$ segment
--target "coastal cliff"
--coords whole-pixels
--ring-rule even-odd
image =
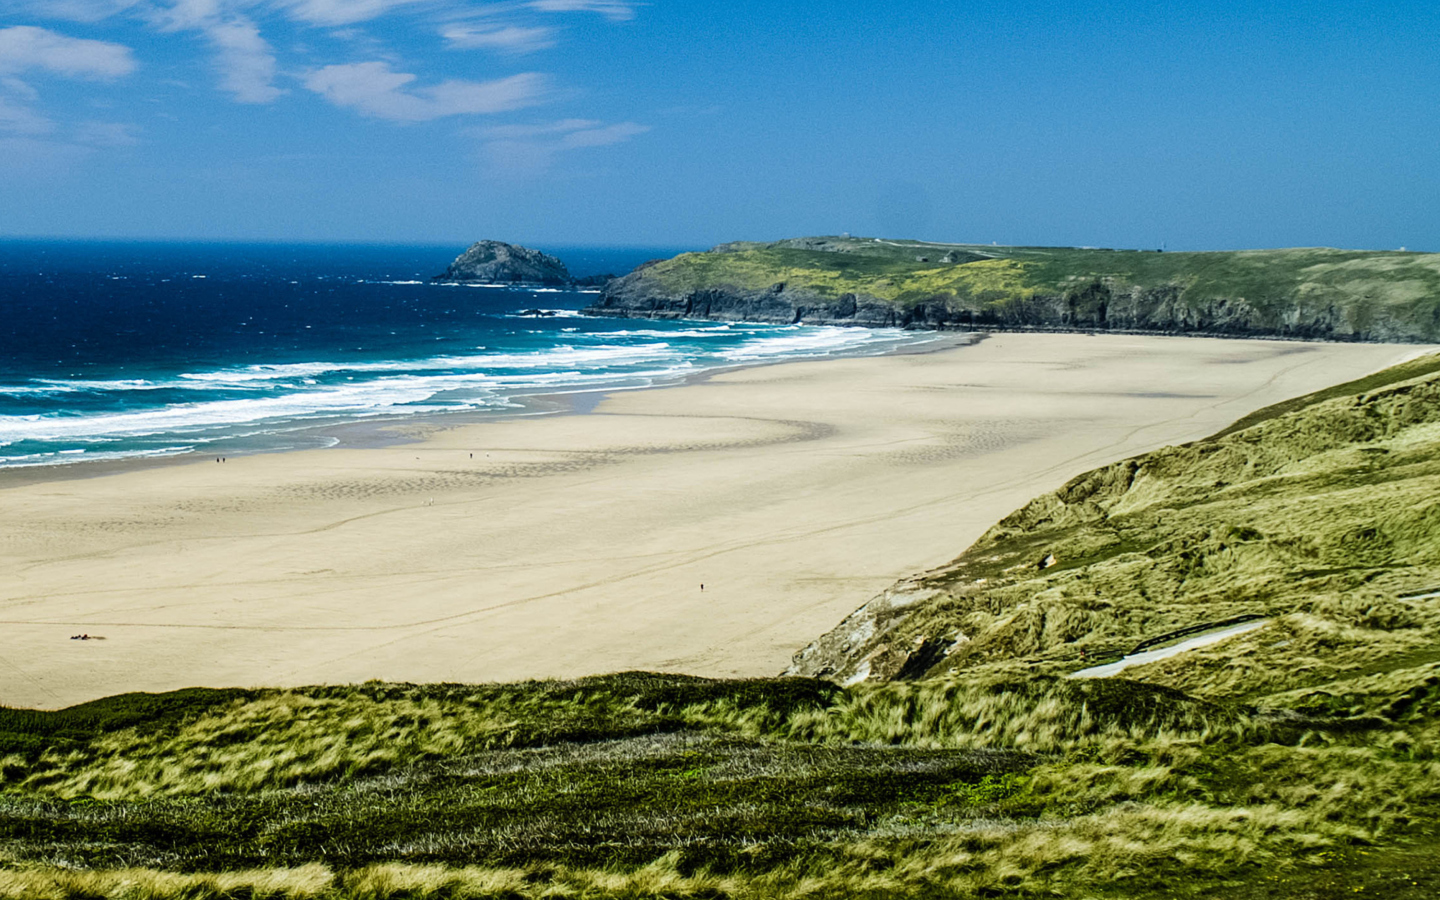
[[[794,239],[766,244],[735,243],[648,264],[610,283],[586,314],[635,318],[696,319],[950,330],[1052,330],[1198,334],[1330,340],[1420,342],[1440,339],[1440,254],[1336,250],[1321,248],[1195,253],[953,245],[840,237]]]

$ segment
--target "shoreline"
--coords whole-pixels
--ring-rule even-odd
[[[586,414],[593,411],[607,397],[621,393],[666,389],[700,383],[727,372],[778,365],[834,359],[879,357],[933,352],[980,342],[985,335],[948,335],[938,332],[935,340],[899,345],[878,353],[838,353],[828,356],[764,360],[711,367],[699,372],[682,375],[675,380],[630,387],[581,388],[573,391],[550,391],[515,395],[517,408],[489,410],[474,409],[421,413],[409,416],[387,415],[287,429],[284,433],[305,436],[315,440],[334,439],[328,446],[296,446],[250,449],[221,454],[193,450],[167,455],[139,455],[113,459],[0,466],[0,491],[23,485],[107,477],[131,471],[201,463],[219,456],[233,458],[334,449],[374,449],[423,442],[427,435],[450,428],[541,416]]]
[[[1236,341],[1253,341],[1408,347],[1415,348],[1404,360],[1432,351],[1432,345],[1416,342],[1340,341],[1278,335],[1235,335],[1205,332],[1162,332],[1139,330],[1024,327],[997,328],[907,329],[936,336],[934,340],[899,345],[878,353],[839,353],[829,356],[766,360],[713,367],[700,372],[683,375],[673,381],[630,387],[592,388],[516,395],[520,408],[501,410],[467,410],[423,413],[410,416],[388,415],[294,428],[283,432],[335,440],[327,446],[295,446],[234,451],[220,456],[237,458],[339,448],[358,449],[377,448],[422,442],[427,434],[456,427],[537,416],[583,414],[593,411],[606,397],[619,393],[664,389],[701,383],[725,372],[779,365],[851,358],[870,358],[938,352],[955,347],[974,345],[995,334],[1055,334],[1094,337],[1105,336],[1154,337]],[[216,454],[194,450],[169,455],[124,457],[115,459],[0,466],[0,491],[19,485],[106,477],[131,471],[203,462]],[[597,317],[652,320],[665,317],[588,313]],[[822,327],[873,327],[856,323],[839,323]],[[695,319],[700,322],[749,320]],[[419,434],[396,434],[411,428]],[[371,435],[360,439],[352,438],[355,433]],[[484,287],[510,287],[506,285],[480,285]]]
[[[1203,339],[1338,344],[1342,345],[1357,344],[1428,347],[1433,345],[1420,338],[1400,340],[1372,338],[1357,338],[1345,339],[1315,335],[1299,335],[1282,333],[1167,330],[1138,328],[1108,328],[1057,326],[1004,325],[964,326],[933,326],[910,324],[895,326],[878,325],[868,322],[836,320],[780,322],[768,322],[762,319],[715,317],[699,318],[614,311],[594,311],[597,307],[585,307],[581,314],[594,317],[652,321],[689,321],[714,323],[787,324],[845,328],[895,328],[909,332],[968,335],[1013,334],[1056,334],[1094,336],[1170,337]]]
[[[1310,344],[1147,337],[993,334],[978,343],[914,353],[804,360],[729,369],[678,386],[608,393],[585,414],[517,416],[428,429],[411,443],[237,456],[226,465],[131,466],[106,476],[9,484],[0,561],[0,705],[54,708],[120,692],[198,686],[289,686],[366,681],[497,682],[642,669],[724,677],[777,674],[794,653],[900,578],[949,562],[1003,515],[1083,471],[1136,453],[1209,435],[1256,408],[1369,373],[1418,350],[1414,345]],[[82,631],[107,640],[71,642]]]

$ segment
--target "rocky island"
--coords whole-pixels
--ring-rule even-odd
[[[1004,247],[841,236],[790,239],[769,243],[737,242],[648,264],[610,283],[587,314],[639,318],[681,318],[951,330],[1102,331],[1357,341],[1432,341],[1440,339],[1440,254],[1312,248],[1210,252],[1167,252],[1086,248]]]
[[[577,279],[572,277],[565,264],[558,258],[534,249],[494,240],[482,240],[473,244],[453,261],[445,272],[431,279],[440,282],[474,282],[494,284],[530,284],[577,287],[604,284],[613,277],[609,275],[593,276]]]

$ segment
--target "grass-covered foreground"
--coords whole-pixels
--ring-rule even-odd
[[[958,897],[1234,898],[1429,897],[1440,895],[1440,595],[1440,493],[1440,362],[1432,358],[1256,415],[1218,438],[1102,468],[1008,517],[952,566],[912,583],[924,596],[829,651],[873,676],[848,688],[810,677],[723,681],[644,673],[508,685],[391,685],[124,695],[56,712],[0,709],[0,897],[831,898]],[[1110,679],[1071,679],[1065,675],[1169,630],[1244,613],[1268,617],[1265,628]]]
[[[1404,839],[1425,841],[1440,774],[1430,752],[1436,709],[1422,679],[1391,674],[1350,686],[1345,708],[1287,713],[1195,699],[1177,691],[1120,680],[939,680],[842,689],[807,679],[722,682],[645,674],[491,687],[368,685],[343,689],[126,695],[56,713],[9,711],[3,716],[6,792],[0,800],[0,895],[34,897],[160,896],[733,897],[1065,896],[1188,897],[1238,881],[1238,896],[1261,896],[1320,877],[1358,877],[1367,854],[1405,852]],[[1440,886],[1440,868],[1430,864],[1405,873],[1421,885]]]

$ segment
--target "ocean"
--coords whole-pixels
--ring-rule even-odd
[[[19,241],[0,241],[0,468],[193,453],[215,456],[333,445],[338,426],[458,412],[511,415],[537,409],[527,397],[648,387],[723,367],[817,357],[879,353],[935,336],[882,329],[609,319],[579,315],[594,293],[430,283],[464,247]],[[645,260],[679,253],[688,248],[558,248],[543,248],[565,260],[574,275],[622,274]]]

